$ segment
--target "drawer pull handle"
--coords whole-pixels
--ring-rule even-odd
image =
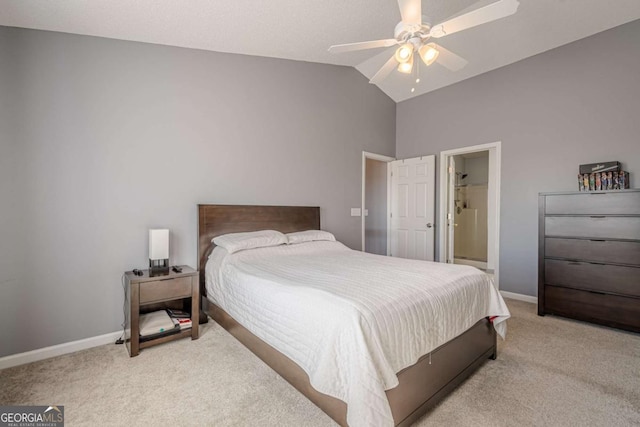
[[[595,242],[606,242],[606,240],[602,239],[590,239],[590,241]]]
[[[596,265],[606,265],[603,263],[593,262],[589,262],[589,264]]]
[[[607,217],[603,215],[593,215],[591,216],[590,217],[590,218],[597,219],[603,219]]]
[[[606,293],[597,291],[589,290],[588,292],[599,295],[607,295]]]

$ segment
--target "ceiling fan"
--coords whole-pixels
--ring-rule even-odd
[[[383,65],[371,79],[370,83],[377,84],[384,80],[396,67],[400,73],[411,74],[413,69],[415,55],[419,55],[426,67],[437,62],[452,71],[457,71],[466,65],[467,61],[456,54],[431,41],[467,29],[512,15],[518,10],[519,0],[500,0],[433,26],[423,20],[421,8],[421,0],[398,0],[402,21],[396,25],[393,38],[381,40],[335,45],[330,47],[329,52],[338,53],[400,45],[395,51],[394,55]]]

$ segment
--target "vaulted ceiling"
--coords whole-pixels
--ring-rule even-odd
[[[0,0],[0,25],[47,30],[231,53],[352,66],[370,79],[393,53],[394,47],[343,54],[331,54],[326,50],[333,44],[392,38],[395,25],[401,20],[396,0],[328,0],[313,2],[286,0],[236,0],[230,1],[188,0]],[[443,46],[468,60],[468,65],[460,71],[452,72],[437,64],[420,70],[420,83],[416,85],[414,77],[394,72],[378,86],[397,102],[434,90],[640,18],[640,0],[520,0],[520,7],[515,15],[439,39]],[[496,0],[422,0],[422,12],[434,25],[460,12],[491,3]]]

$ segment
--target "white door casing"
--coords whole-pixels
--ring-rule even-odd
[[[435,155],[416,158],[391,161],[391,200],[390,223],[390,255],[404,258],[434,261],[435,213]]]
[[[489,151],[489,172],[487,213],[488,217],[487,244],[487,270],[494,273],[494,282],[498,290],[500,286],[499,274],[500,212],[501,147],[501,141],[496,142],[443,151],[440,154],[439,189],[439,205],[449,207],[447,196],[449,192],[448,171],[448,158],[457,155],[485,151]],[[445,227],[441,227],[439,231],[439,252],[438,261],[445,262],[447,258],[448,234]],[[448,210],[440,208],[439,219],[442,223],[446,222]]]

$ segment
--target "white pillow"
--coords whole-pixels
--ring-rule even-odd
[[[219,236],[212,239],[213,243],[225,249],[231,254],[242,250],[265,247],[277,246],[288,242],[287,238],[283,233],[273,230],[260,230],[262,231],[236,233],[232,233]]]
[[[335,236],[331,233],[326,231],[318,230],[308,230],[299,232],[289,233],[286,235],[289,244],[293,244],[314,241],[336,241]]]

